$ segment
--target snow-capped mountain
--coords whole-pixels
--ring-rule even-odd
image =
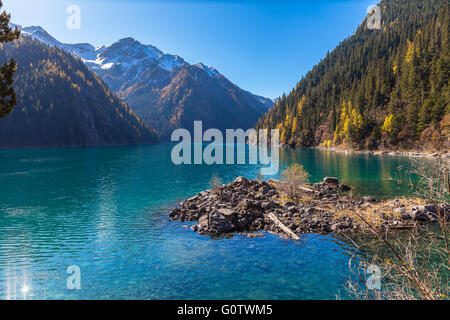
[[[150,45],[143,45],[132,38],[124,38],[109,46],[103,46],[96,48],[88,44],[79,44],[65,45],[72,52],[79,56],[87,65],[94,69],[99,69],[106,70],[118,66],[126,69],[138,66],[142,69],[150,65],[156,65],[168,71],[187,63],[183,59],[178,56],[174,55],[165,54],[155,47]]]
[[[214,68],[210,66],[207,66],[202,63],[198,63],[194,65],[194,66],[199,68],[206,72],[210,77],[218,77],[222,75]]]
[[[48,45],[52,47],[54,46],[59,48],[62,49],[69,51],[62,43],[58,41],[46,32],[42,27],[38,26],[31,26],[25,27],[18,25],[10,23],[10,25],[13,29],[17,27],[21,32],[22,37],[23,36],[28,36],[47,44]]]
[[[11,27],[18,27],[21,31],[23,36],[28,36],[40,41],[52,47],[57,47],[66,51],[81,59],[87,65],[92,69],[99,70],[105,70],[120,67],[123,71],[138,66],[137,73],[149,66],[158,66],[165,70],[170,71],[177,67],[190,65],[177,55],[165,54],[157,48],[151,45],[143,45],[138,41],[130,37],[121,39],[111,45],[105,46],[95,47],[88,43],[70,44],[63,43],[55,39],[40,26],[31,26],[25,27],[11,23]],[[214,67],[204,65],[203,63],[197,63],[194,66],[205,71],[212,77],[221,75]]]
[[[119,40],[108,46],[95,47],[87,43],[73,44],[61,43],[46,32],[43,28],[34,26],[30,27],[16,26],[22,31],[22,35],[31,37],[53,47],[57,47],[80,59],[93,71],[135,111],[143,121],[155,129],[162,139],[167,138],[175,127],[191,127],[193,120],[203,120],[207,126],[221,129],[230,128],[248,128],[253,126],[261,115],[274,103],[269,99],[254,95],[241,89],[227,79],[214,68],[201,63],[190,64],[177,55],[166,54],[152,45],[145,45],[130,37]]]
[[[150,45],[144,45],[132,38],[124,38],[108,46],[95,47],[88,43],[70,44],[61,43],[50,35],[41,26],[35,26],[23,27],[19,25],[11,24],[12,27],[18,27],[21,31],[23,36],[28,36],[38,40],[52,47],[55,46],[68,52],[81,59],[92,69],[109,69],[115,66],[120,66],[124,68],[130,68],[140,64],[142,68],[149,65],[157,65],[166,70],[170,71],[175,68],[187,64],[182,58],[176,55],[165,54],[155,47]],[[199,62],[198,67],[213,70],[214,68],[205,66]]]
[[[268,109],[272,107],[276,101],[277,100],[273,100],[269,98],[267,98],[262,96],[254,95],[256,99],[257,99],[268,108]]]
[[[0,65],[12,58],[17,62],[17,70],[15,74],[14,88],[17,96],[17,105],[7,117],[0,119],[0,148],[73,147],[145,144],[157,142],[156,134],[146,125],[142,122],[134,112],[113,93],[103,81],[81,61],[68,54],[62,54],[61,49],[54,49],[39,41],[33,41],[29,38],[25,37],[19,41],[7,43],[0,45]],[[37,30],[46,40],[50,40],[42,30]]]

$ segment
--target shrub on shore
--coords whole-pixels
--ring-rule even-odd
[[[367,224],[368,228],[378,241],[374,243],[361,242],[356,239],[351,239],[353,243],[357,245],[358,251],[368,247],[372,254],[372,260],[368,263],[369,268],[363,267],[354,272],[359,275],[364,274],[374,266],[378,267],[384,288],[363,288],[359,282],[349,281],[348,290],[359,299],[390,299],[413,300],[417,299],[430,300],[448,300],[450,293],[450,253],[448,240],[450,213],[449,209],[450,195],[450,161],[446,159],[436,159],[429,161],[422,159],[416,159],[406,179],[417,195],[434,205],[438,226],[429,225],[415,228],[408,234],[396,234],[385,231],[381,231],[357,212],[352,212]],[[373,251],[374,245],[382,249]]]
[[[301,197],[301,193],[299,192],[299,188],[303,185],[308,182],[309,175],[301,164],[293,164],[281,173],[281,181],[284,182],[283,187],[283,191],[291,198],[295,199]]]

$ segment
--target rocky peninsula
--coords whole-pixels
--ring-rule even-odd
[[[420,199],[404,199],[378,200],[372,197],[355,197],[351,195],[351,188],[339,182],[338,178],[326,177],[319,183],[307,184],[299,188],[299,196],[294,199],[288,198],[283,187],[283,183],[275,180],[264,181],[256,180],[249,180],[243,177],[238,177],[231,183],[215,187],[210,190],[201,192],[196,196],[184,201],[179,208],[173,209],[170,214],[170,220],[191,221],[198,223],[191,226],[192,230],[204,235],[223,236],[237,232],[252,237],[264,235],[257,231],[269,232],[285,237],[295,238],[293,234],[312,233],[319,233],[324,234],[331,233],[338,234],[360,232],[367,232],[369,225],[385,229],[404,229],[413,228],[418,225],[437,221],[437,211],[435,207],[426,203]],[[446,204],[444,209],[448,210],[450,205]]]

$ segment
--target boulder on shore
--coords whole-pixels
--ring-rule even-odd
[[[335,177],[325,177],[323,180],[323,182],[328,183],[326,184],[339,185],[339,179]]]

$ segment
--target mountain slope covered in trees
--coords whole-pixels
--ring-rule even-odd
[[[449,79],[450,65],[449,40],[449,3],[444,0],[383,0],[380,4],[382,24],[379,30],[367,29],[365,20],[352,36],[345,40],[330,53],[303,78],[299,82],[289,95],[283,95],[276,103],[257,123],[257,128],[279,128],[282,144],[294,146],[343,146],[359,149],[411,149],[444,150],[449,148],[450,118],[450,95]]]
[[[258,119],[274,104],[270,99],[254,95],[240,88],[225,77],[214,68],[200,63],[191,65],[179,56],[164,53],[152,45],[145,45],[130,37],[119,40],[108,46],[95,47],[87,43],[75,44],[67,44],[59,42],[39,26],[25,27],[17,26],[22,30],[22,36],[33,38],[70,53],[81,60],[105,82],[113,91],[117,93],[144,122],[153,128],[161,139],[168,140],[173,130],[177,128],[184,128],[192,130],[194,120],[202,120],[204,129],[215,128],[224,131],[228,128],[250,128],[254,126]]]
[[[139,118],[92,72],[79,60],[67,53],[57,48],[51,48],[41,42],[27,38],[21,38],[14,43],[0,45],[0,63],[14,57],[18,66],[14,83],[18,103],[11,113],[7,117],[0,119],[0,148],[17,147],[71,147],[140,144],[157,142],[156,136],[152,130],[141,122]]]

